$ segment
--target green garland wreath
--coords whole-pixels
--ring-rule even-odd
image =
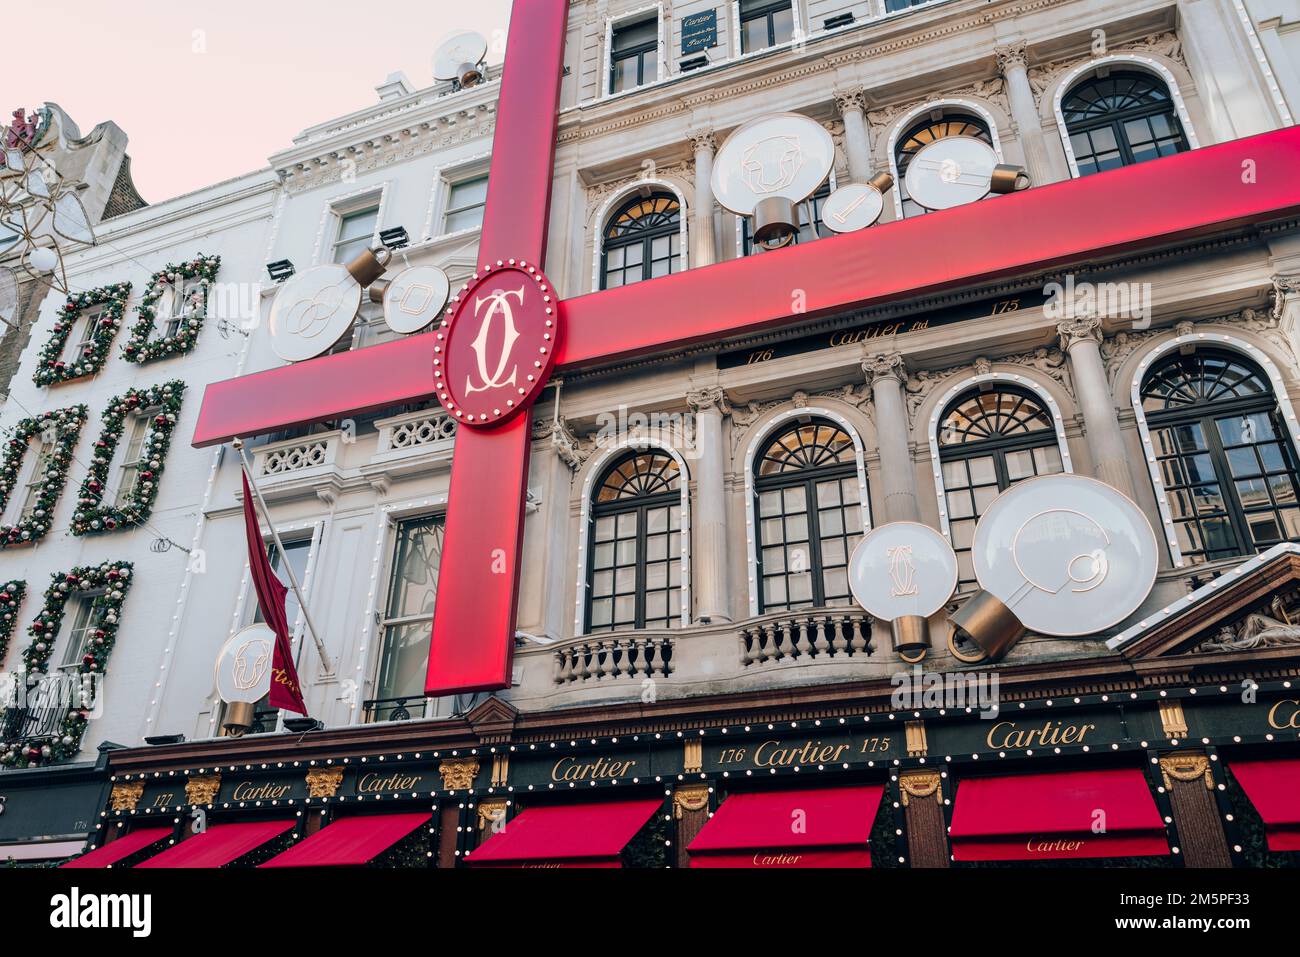
[[[66,573],[54,573],[44,596],[44,607],[27,630],[33,639],[24,653],[28,677],[46,674],[69,599],[79,592],[102,589],[105,593],[100,597],[102,616],[98,626],[87,636],[87,649],[79,668],[80,675],[103,675],[115,641],[120,621],[120,611],[131,584],[133,565],[129,562],[106,562],[96,566],[80,566]],[[19,768],[39,766],[74,757],[78,752],[89,717],[89,704],[84,702],[81,706],[70,708],[58,731],[49,739],[30,739],[8,744],[0,754],[0,765]]]
[[[0,525],[0,549],[39,541],[50,530],[52,512],[65,484],[77,440],[87,416],[87,408],[83,403],[49,412],[41,416],[22,419],[15,425],[13,433],[5,444],[0,464],[0,512],[6,507],[15,488],[22,463],[33,437],[42,435],[52,428],[58,433],[37,499],[30,516],[13,524]]]
[[[178,264],[169,264],[151,276],[137,311],[138,317],[122,350],[124,358],[129,362],[142,363],[189,353],[195,346],[205,316],[210,288],[220,267],[220,257],[200,254],[190,261]],[[203,288],[202,300],[194,302],[195,310],[181,321],[175,334],[150,341],[155,328],[158,301],[169,287],[179,294],[184,292],[185,281],[198,278]]]
[[[0,667],[4,663],[17,619],[17,614],[26,590],[26,583],[22,580],[11,580],[0,587]]]
[[[38,363],[33,378],[37,385],[46,386],[83,377],[97,372],[108,357],[110,346],[121,324],[132,283],[124,282],[106,286],[69,296],[54,323],[52,335],[38,355]],[[98,326],[90,346],[83,355],[67,363],[61,358],[69,336],[79,316],[85,309],[104,304],[105,308],[98,321]]]
[[[103,415],[103,430],[92,451],[89,473],[81,485],[78,502],[69,527],[73,535],[82,536],[142,523],[148,519],[158,492],[159,481],[176,424],[186,385],[180,379],[140,390],[133,388],[110,401]],[[140,410],[158,407],[140,452],[141,465],[133,490],[125,502],[119,506],[102,501],[113,454],[124,432],[128,417]]]

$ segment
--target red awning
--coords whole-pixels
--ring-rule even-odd
[[[262,864],[261,868],[294,867],[353,866],[365,864],[422,825],[431,820],[428,811],[398,814],[364,815],[341,818],[327,825],[309,837]]]
[[[834,867],[870,868],[869,838],[883,791],[882,784],[735,794],[727,798],[688,847],[692,867],[776,867],[795,868]]]
[[[1233,761],[1229,767],[1264,822],[1268,848],[1275,852],[1300,850],[1300,759]]]
[[[619,854],[641,828],[662,805],[662,800],[658,798],[537,807],[524,811],[469,855],[470,865],[514,867],[620,867]]]
[[[294,827],[295,821],[274,820],[230,823],[210,825],[205,831],[188,838],[137,865],[138,868],[217,868],[229,863]]]
[[[1119,768],[1026,774],[961,780],[949,833],[955,861],[1030,860],[1076,858],[1162,856],[1169,853],[1165,827],[1142,771],[1136,769]]]
[[[149,827],[134,829],[103,846],[76,859],[63,864],[60,868],[106,868],[164,838],[172,833],[172,827]]]

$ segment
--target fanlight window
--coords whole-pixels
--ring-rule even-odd
[[[1202,348],[1189,355],[1174,354],[1157,364],[1147,375],[1139,391],[1179,548],[1186,562],[1196,563],[1249,554],[1285,540],[1300,540],[1300,504],[1297,500],[1296,454],[1283,423],[1270,382],[1254,364],[1232,352]]]
[[[679,201],[671,193],[655,193],[645,197],[637,196],[622,205],[609,220],[603,232],[601,288],[614,288],[680,271],[681,265],[681,210]]]
[[[588,548],[587,631],[592,633],[631,628],[676,628],[681,622],[682,515],[681,500],[682,477],[676,460],[662,451],[632,451],[612,463],[602,475],[593,497]]]
[[[848,557],[863,533],[862,506],[866,491],[859,489],[855,448],[850,434],[831,422],[817,419],[787,426],[771,438],[754,465],[758,516],[757,545],[761,608],[765,612],[850,604],[851,600],[847,577]]]
[[[981,391],[978,387],[961,394],[946,407],[938,426],[938,441],[950,535],[959,562],[959,587],[965,588],[976,583],[970,553],[977,520],[1000,493],[1022,479],[1063,471],[1063,461],[1052,417],[1032,392],[1008,386]]]
[[[1189,146],[1167,86],[1153,75],[1138,71],[1122,71],[1088,79],[1074,87],[1062,102],[1062,112],[1080,176],[1137,163],[1187,150]]]
[[[935,120],[932,114],[907,130],[899,139],[895,151],[895,159],[898,175],[898,187],[903,200],[902,210],[905,217],[923,214],[927,210],[908,197],[905,180],[907,169],[913,156],[924,147],[937,140],[952,136],[969,136],[993,146],[991,133],[983,120],[964,114],[949,114]]]

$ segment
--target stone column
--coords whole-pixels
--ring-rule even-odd
[[[1103,360],[1100,352],[1101,322],[1096,316],[1061,321],[1057,327],[1061,347],[1067,355],[1077,400],[1082,413],[1095,476],[1131,498],[1134,494],[1123,440]]]
[[[695,178],[691,226],[692,230],[690,264],[692,268],[715,263],[714,202],[711,181],[715,142],[712,130],[696,130],[689,134],[694,154],[694,172]]]
[[[920,521],[920,514],[915,491],[914,472],[910,448],[910,429],[904,394],[906,371],[901,353],[867,355],[862,364],[862,370],[872,390],[880,465],[880,477],[884,501],[884,521]]]
[[[865,114],[865,97],[861,88],[835,92],[835,100],[844,125],[844,142],[850,177],[853,182],[864,183],[871,178],[871,151],[870,136]]]
[[[570,509],[573,475],[584,460],[578,449],[578,439],[561,416],[557,422],[549,423],[537,430],[549,435],[554,454],[549,463],[549,468],[541,470],[546,486],[544,506],[545,510],[546,540],[544,547],[545,560],[543,578],[542,606],[539,612],[543,634],[557,639],[569,634],[567,629],[571,624],[571,602],[565,599],[568,568],[568,546],[571,522]]]
[[[1158,757],[1162,782],[1169,797],[1180,844],[1180,850],[1185,866],[1201,868],[1226,868],[1232,866],[1231,857],[1215,797],[1213,777],[1208,756],[1201,752],[1176,752]]]
[[[1027,75],[1027,49],[1023,40],[995,49],[995,57],[1004,79],[1012,116],[1017,127],[1026,162],[1026,166],[1033,185],[1042,185],[1054,181],[1035,97]]]
[[[691,461],[697,490],[690,517],[694,532],[694,551],[690,576],[693,586],[696,620],[703,622],[730,622],[727,510],[724,480],[726,451],[723,439],[722,419],[730,410],[723,390],[717,386],[689,391],[686,398],[695,419],[694,457]]]
[[[1272,130],[1280,126],[1275,105],[1261,81],[1258,65],[1246,42],[1232,5],[1216,0],[1178,0],[1179,38],[1200,99],[1212,127],[1210,136],[1199,130],[1200,145],[1226,141]]]

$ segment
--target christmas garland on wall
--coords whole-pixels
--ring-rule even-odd
[[[37,385],[46,386],[96,373],[108,357],[110,346],[121,324],[132,283],[124,282],[106,286],[69,296],[54,323],[52,335],[38,355],[37,367],[33,377]],[[97,328],[89,346],[84,353],[69,361],[62,359],[69,335],[84,310],[103,304],[104,308],[97,321]]]
[[[205,316],[210,288],[220,267],[220,257],[199,255],[191,261],[178,264],[169,264],[152,276],[137,311],[138,317],[123,348],[123,356],[128,362],[142,363],[189,353],[195,346]],[[186,313],[183,305],[172,307],[181,309],[182,318],[175,334],[150,341],[150,336],[154,333],[158,302],[169,289],[175,298],[184,296],[187,280],[198,279],[202,289],[201,295],[195,294],[191,302],[192,310]]]
[[[66,573],[54,573],[44,597],[44,607],[27,630],[33,639],[24,653],[29,683],[36,676],[46,674],[69,599],[80,593],[102,589],[99,621],[86,637],[86,650],[79,667],[79,674],[99,676],[98,692],[102,693],[102,678],[115,641],[120,621],[120,612],[132,580],[132,562],[106,562],[97,566],[77,567]],[[75,757],[79,750],[93,702],[84,700],[78,706],[70,707],[59,728],[50,738],[31,739],[6,745],[0,753],[0,765],[19,768],[38,766]]]
[[[131,389],[110,401],[103,415],[103,430],[93,447],[89,473],[81,486],[78,502],[70,526],[72,534],[82,536],[142,523],[148,519],[157,495],[159,482],[186,387],[184,381],[174,380],[161,385],[140,389]],[[157,407],[141,447],[135,484],[128,498],[120,504],[110,504],[103,499],[115,450],[124,433],[128,419],[143,410]]]
[[[4,663],[17,619],[18,611],[26,590],[26,583],[22,580],[12,580],[0,587],[0,667]]]
[[[46,469],[46,474],[30,516],[13,524],[0,525],[0,548],[29,544],[40,540],[49,530],[54,507],[65,484],[78,436],[87,416],[87,406],[81,404],[48,412],[44,416],[21,419],[15,426],[13,434],[6,442],[0,464],[0,514],[5,509],[14,493],[23,460],[34,437],[52,437],[54,444]]]

